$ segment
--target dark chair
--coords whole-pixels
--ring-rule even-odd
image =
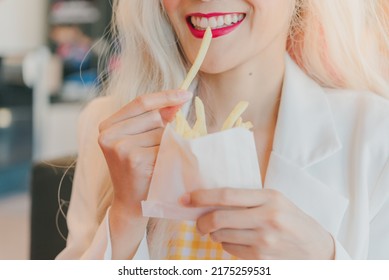
[[[33,165],[32,177],[31,198],[31,213],[30,258],[33,260],[47,260],[54,259],[61,250],[65,247],[66,243],[65,239],[68,233],[66,219],[61,212],[59,203],[65,215],[66,215],[70,198],[72,185],[72,181],[74,173],[75,157],[68,157],[48,162]]]

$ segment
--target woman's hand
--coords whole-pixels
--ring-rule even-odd
[[[114,190],[113,199],[109,214],[109,219],[112,247],[112,259],[125,259],[133,257],[144,235],[148,219],[142,216],[141,201],[146,199],[160,143],[165,125],[173,120],[180,107],[192,97],[192,93],[175,90],[148,94],[135,99],[109,118],[101,123],[99,128],[100,132],[98,141],[107,162]]]
[[[184,103],[192,97],[192,93],[175,90],[149,94],[140,96],[125,106],[109,118],[101,123],[99,129],[100,133],[98,141],[103,152],[108,165],[114,189],[114,202],[129,207],[132,205],[136,205],[140,206],[140,201],[146,199],[151,178],[161,139],[165,125],[173,120],[176,113]]]
[[[182,196],[181,201],[186,207],[198,207],[213,206],[228,207],[221,210],[212,211],[197,219],[197,228],[201,234],[209,234],[214,241],[221,243],[225,251],[241,259],[334,259],[334,242],[331,235],[325,230],[312,218],[302,211],[280,193],[271,189],[256,190],[225,188],[220,189],[199,190]]]

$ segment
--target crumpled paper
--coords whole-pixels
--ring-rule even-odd
[[[183,138],[174,131],[173,127],[169,124],[166,128],[162,138],[159,152],[153,174],[147,200],[142,202],[143,215],[149,217],[185,220],[195,220],[201,215],[216,208],[214,207],[194,208],[182,206],[179,202],[179,198],[184,194],[199,189],[205,189],[229,187],[255,189],[261,187],[261,180],[255,144],[253,133],[247,129],[235,128],[189,140]]]

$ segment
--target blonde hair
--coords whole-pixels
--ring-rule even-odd
[[[294,20],[288,42],[288,51],[292,57],[305,72],[324,87],[335,88],[343,88],[370,91],[383,96],[389,97],[389,2],[385,0],[328,0],[324,1],[318,0],[298,0],[298,13]]]
[[[389,94],[389,0],[296,0],[296,9],[292,20],[287,43],[287,50],[296,63],[312,78],[325,87],[372,91],[383,96]],[[118,108],[138,96],[147,93],[176,88],[184,78],[188,64],[160,0],[114,0],[114,16],[112,32],[119,47],[113,51],[119,58],[119,66],[110,76],[106,92],[116,96]],[[152,258],[163,258],[163,250],[170,238],[168,234],[175,225],[171,223],[152,220],[149,227],[150,245]],[[112,199],[112,187],[108,179],[102,193],[99,213],[103,216]]]

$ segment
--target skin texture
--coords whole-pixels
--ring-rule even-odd
[[[206,111],[213,111],[212,121],[208,129],[211,132],[218,130],[225,118],[238,101],[245,100],[251,103],[243,118],[252,122],[262,177],[264,181],[272,145],[276,123],[285,65],[284,60],[287,35],[294,8],[294,0],[162,0],[162,3],[176,33],[188,60],[192,63],[202,42],[191,34],[186,23],[186,15],[190,13],[233,12],[242,12],[246,14],[245,20],[233,33],[214,39],[201,70],[202,83],[206,85],[206,90],[201,88],[197,94],[205,100]],[[232,210],[215,211],[198,218],[197,225],[200,233],[209,234],[216,241],[221,243],[226,251],[242,259],[330,259],[334,257],[334,245],[331,235],[310,217],[305,214],[281,194],[273,190],[247,190],[226,188],[214,190],[203,190],[189,193],[182,197],[181,202],[187,207],[210,206],[234,206]],[[182,104],[191,99],[191,94],[184,94],[174,91],[148,94],[131,102],[101,124],[99,142],[109,168],[114,190],[114,197],[110,212],[110,223],[113,257],[119,259],[132,258],[144,233],[148,220],[141,215],[140,202],[146,197],[164,126],[173,119],[174,114]]]

